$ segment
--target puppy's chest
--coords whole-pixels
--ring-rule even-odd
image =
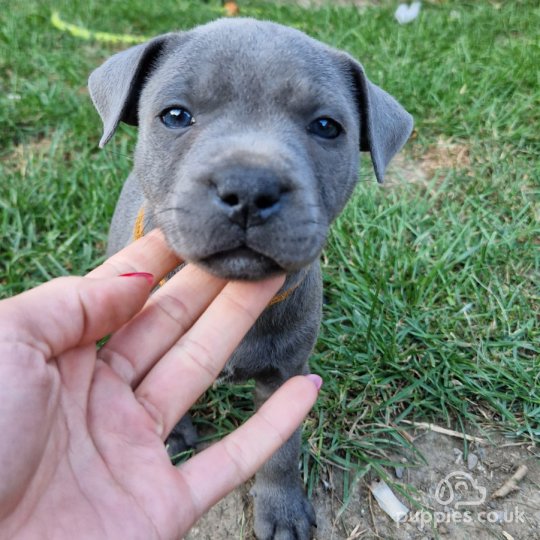
[[[225,365],[218,378],[216,384],[243,382],[264,373],[280,364],[280,356],[282,355],[277,354],[272,342],[275,341],[270,337],[261,337],[257,327],[264,325],[259,320],[250,333],[248,333],[231,356]]]
[[[317,305],[307,312],[299,308],[298,302],[299,298],[295,297],[273,306],[269,306],[262,314],[231,356],[220,374],[219,382],[239,382],[253,378],[260,381],[283,381],[293,376],[304,372],[308,358],[316,341],[320,322],[320,310]]]

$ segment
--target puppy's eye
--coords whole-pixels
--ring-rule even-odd
[[[163,111],[160,115],[161,122],[167,127],[173,129],[185,128],[195,123],[195,121],[191,113],[187,110],[183,108],[179,107],[173,107]]]
[[[307,128],[309,132],[322,138],[329,139],[335,139],[342,133],[343,129],[341,125],[336,121],[331,118],[327,117],[321,117],[311,122]]]

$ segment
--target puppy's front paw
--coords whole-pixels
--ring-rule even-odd
[[[174,458],[186,451],[195,448],[198,439],[196,431],[192,423],[189,415],[185,415],[176,425],[173,429],[166,441],[168,455],[174,460]]]
[[[283,488],[279,487],[258,486],[252,490],[255,507],[255,518],[254,531],[258,540],[311,540],[312,527],[316,527],[316,519],[314,509],[300,486]]]

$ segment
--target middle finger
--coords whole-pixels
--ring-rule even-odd
[[[192,327],[165,355],[146,376],[135,390],[136,396],[155,420],[161,431],[164,440],[180,418],[196,400],[212,383],[222,370],[224,364],[282,284],[284,280],[283,276],[258,282],[229,282]]]
[[[188,264],[152,295],[143,308],[131,321],[115,333],[99,353],[100,359],[104,361],[130,385],[135,387],[151,368],[178,340],[208,306],[226,284],[225,280],[217,278],[192,265]]]

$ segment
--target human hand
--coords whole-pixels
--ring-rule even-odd
[[[189,264],[149,298],[153,285],[179,262],[170,252],[160,231],[154,231],[109,259],[86,277],[60,278],[0,303],[0,538],[11,539],[180,539],[207,509],[235,487],[249,478],[296,429],[317,398],[317,385],[306,377],[291,378],[239,429],[177,468],[171,464],[163,442],[176,422],[213,381],[232,352],[283,282],[281,277],[257,283],[224,282]],[[99,350],[96,341],[113,332],[111,339]],[[119,274],[145,271],[155,275],[124,277]]]

